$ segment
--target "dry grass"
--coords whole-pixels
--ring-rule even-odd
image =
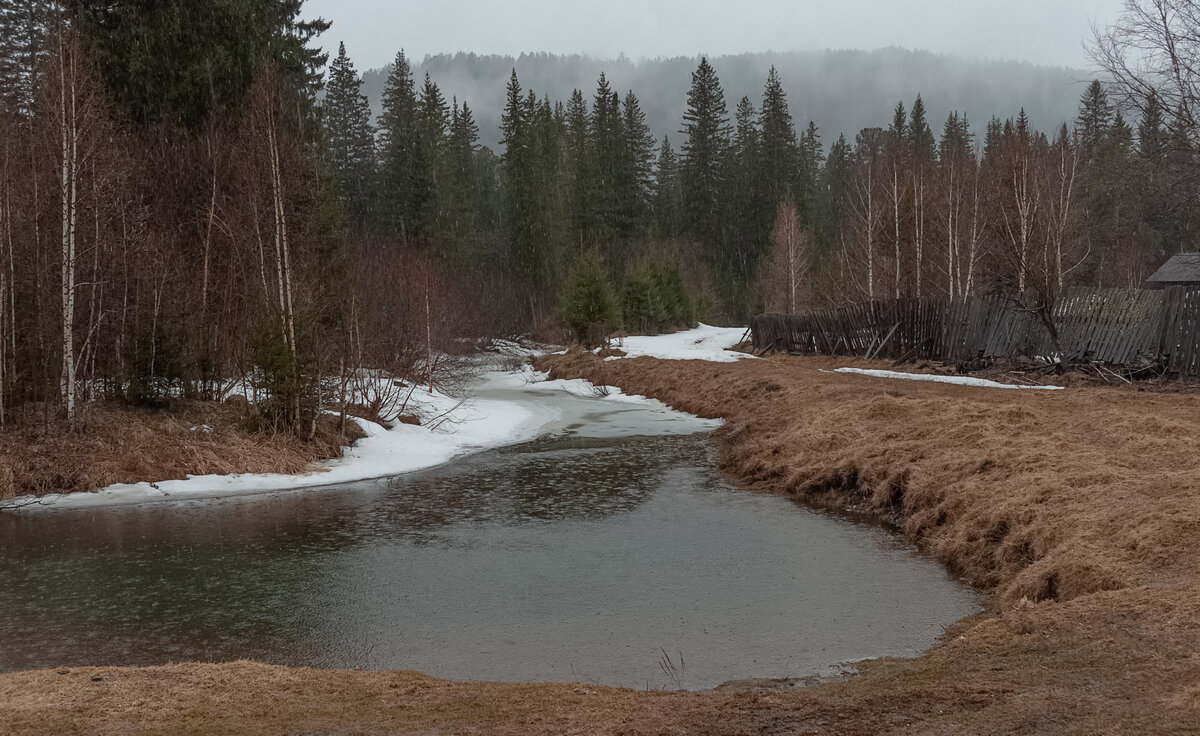
[[[575,353],[547,360],[557,377],[585,377],[728,422],[717,438],[724,468],[732,477],[762,491],[787,493],[808,502],[893,517],[909,537],[990,594],[991,611],[956,624],[941,643],[919,659],[868,661],[858,676],[799,689],[739,686],[694,695],[556,686],[445,683],[411,673],[319,672],[244,664],[113,670],[94,684],[89,670],[65,675],[28,673],[0,676],[0,722],[15,732],[170,733],[239,731],[244,733],[687,734],[1169,734],[1200,733],[1200,497],[1195,455],[1200,443],[1200,397],[1104,389],[1021,393],[824,374],[830,360],[785,358],[721,365],[640,359],[605,363],[592,355]]]
[[[32,414],[0,433],[0,500],[20,496],[89,491],[117,483],[181,479],[189,475],[245,473],[300,473],[312,471],[317,462],[340,456],[343,446],[337,418],[324,416],[312,441],[301,441],[291,434],[253,432],[247,429],[242,407],[227,403],[180,403],[169,409],[129,409],[102,403],[90,404],[80,432],[70,433],[60,419],[46,419]],[[357,423],[347,422],[345,442],[349,444],[364,436]]]

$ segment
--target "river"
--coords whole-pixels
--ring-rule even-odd
[[[977,595],[885,529],[800,507],[787,499],[737,490],[720,478],[706,434],[714,425],[657,406],[550,391],[518,390],[499,383],[479,387],[482,397],[514,401],[553,417],[533,442],[485,452],[424,472],[337,487],[245,497],[66,510],[43,509],[0,517],[0,671],[91,665],[114,666],[245,659],[322,668],[413,669],[444,678],[525,682],[566,681],[635,687],[709,688],[731,680],[825,675],[861,658],[916,655],[931,645],[946,625],[977,610]]]

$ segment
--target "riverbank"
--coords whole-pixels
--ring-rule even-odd
[[[624,395],[616,386],[599,389],[583,381],[546,381],[546,375],[534,372],[526,363],[537,351],[504,341],[496,341],[489,352],[474,356],[477,375],[456,395],[375,376],[378,388],[366,381],[367,396],[351,395],[351,406],[382,399],[400,419],[384,423],[349,415],[345,424],[329,413],[319,419],[316,435],[306,442],[286,433],[254,432],[247,427],[244,399],[222,402],[177,402],[167,409],[137,409],[97,401],[87,405],[82,429],[71,433],[59,417],[35,418],[0,432],[0,512],[39,507],[74,508],[246,495],[329,486],[387,477],[434,467],[466,454],[531,440],[555,420],[553,413],[531,412],[523,401],[478,399],[474,389],[564,390],[586,396],[654,405],[658,402]],[[671,359],[736,360],[743,356],[724,350],[740,340],[744,330],[704,326],[674,335],[628,338],[630,353]]]
[[[589,352],[546,357],[539,365],[560,380],[582,379],[659,399],[680,410],[727,421],[715,437],[724,471],[750,488],[893,519],[905,535],[991,596],[992,611],[954,625],[943,642],[918,659],[865,661],[856,676],[799,689],[751,682],[703,693],[646,693],[581,686],[449,683],[410,673],[320,672],[243,664],[0,675],[0,720],[17,732],[212,732],[277,733],[320,730],[360,732],[711,734],[748,733],[1195,733],[1200,714],[1200,489],[1194,452],[1200,439],[1200,397],[1087,388],[1062,391],[1009,391],[821,372],[847,365],[830,359],[777,357],[726,364],[651,359],[605,360]]]
[[[343,432],[339,416],[322,415],[315,439],[305,442],[288,433],[255,432],[247,428],[243,403],[182,402],[168,410],[139,410],[98,403],[88,407],[89,425],[74,435],[61,426],[34,425],[0,434],[0,511],[37,507],[76,508],[243,495],[328,486],[396,475],[439,465],[464,454],[531,439],[553,417],[536,415],[512,403],[449,395],[417,386],[406,386],[395,402],[403,401],[404,420],[382,423],[348,415]],[[479,379],[482,384],[512,382],[519,385],[538,376],[485,371]]]
[[[86,406],[85,421],[79,432],[71,433],[60,418],[31,416],[0,431],[0,507],[32,504],[40,499],[92,491],[117,485],[184,480],[187,476],[257,474],[269,473],[292,475],[310,472],[322,462],[342,457],[345,448],[367,435],[356,421],[348,421],[344,428],[335,416],[323,416],[312,439],[302,441],[293,434],[253,431],[248,427],[242,407],[231,403],[203,402],[178,402],[169,409],[138,409],[97,401]]]

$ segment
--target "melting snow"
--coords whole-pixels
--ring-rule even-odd
[[[606,357],[606,361],[619,360],[623,358],[649,357],[667,360],[700,360],[714,362],[731,362],[754,357],[744,353],[734,352],[729,349],[740,343],[747,334],[746,328],[720,328],[701,324],[695,329],[661,336],[634,336],[622,338],[611,346],[622,351],[627,355]]]
[[[1062,386],[1037,386],[1004,384],[989,380],[962,376],[950,376],[930,374],[914,374],[883,370],[871,370],[852,368],[840,368],[833,372],[847,374],[855,374],[881,378],[934,382],[940,383],[988,388],[1027,390],[1063,390]]]
[[[421,415],[423,426],[398,423],[392,429],[352,417],[368,435],[346,450],[343,457],[323,464],[324,470],[303,475],[251,474],[193,476],[180,480],[113,485],[95,492],[45,496],[41,499],[19,498],[0,504],[0,508],[39,507],[72,508],[256,494],[275,491],[323,487],[392,476],[437,466],[460,456],[535,439],[560,418],[559,413],[534,400],[476,397],[465,400],[415,387],[408,406]],[[479,384],[480,388],[543,392],[563,391],[578,396],[625,403],[645,404],[647,408],[676,417],[689,417],[646,398],[627,395],[614,387],[597,387],[583,380],[547,381],[547,375],[525,365],[517,371],[484,373]],[[720,424],[696,422],[698,427],[712,429]]]

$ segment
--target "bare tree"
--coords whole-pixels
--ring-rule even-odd
[[[85,58],[78,37],[60,19],[54,33],[54,53],[51,59],[44,104],[53,127],[55,170],[59,190],[60,220],[61,362],[60,396],[69,423],[74,429],[76,418],[78,358],[75,330],[80,243],[81,182],[99,147],[109,139],[101,87]]]
[[[896,299],[900,299],[902,292],[902,247],[901,224],[901,205],[906,198],[907,192],[907,186],[900,174],[901,162],[899,156],[893,155],[890,163],[891,171],[891,176],[887,184],[887,195],[892,207],[893,220],[894,270],[894,295]]]
[[[799,213],[795,202],[789,199],[780,203],[771,239],[771,250],[764,262],[760,282],[768,311],[796,314],[800,305],[809,269],[809,248],[808,237],[801,224]]]
[[[1046,192],[1047,205],[1045,214],[1047,234],[1043,255],[1043,268],[1045,279],[1050,282],[1061,292],[1065,285],[1066,276],[1087,258],[1086,252],[1073,264],[1064,263],[1068,228],[1071,221],[1073,206],[1077,195],[1075,183],[1079,164],[1079,154],[1064,125],[1049,153],[1049,160],[1044,168],[1046,180],[1042,185]]]
[[[1200,99],[1200,4],[1194,0],[1126,0],[1124,10],[1114,23],[1104,29],[1093,27],[1093,39],[1088,49],[1093,61],[1108,74],[1110,88],[1121,107],[1143,111],[1152,97],[1156,97],[1165,110],[1178,116],[1188,129],[1194,128],[1197,104]]]
[[[878,129],[869,129],[859,135],[854,156],[854,183],[850,204],[855,226],[855,237],[852,250],[845,242],[843,233],[843,258],[847,261],[849,278],[857,281],[857,275],[860,269],[865,270],[865,287],[860,283],[860,291],[870,300],[876,299],[876,254],[875,235],[882,223],[883,213],[882,199],[878,192],[881,157],[882,131]]]
[[[982,174],[981,167],[976,164],[971,181],[971,205],[970,230],[965,269],[965,274],[962,278],[963,285],[961,295],[964,300],[969,299],[974,294],[976,266],[985,254],[982,245],[986,224],[980,211],[981,197],[980,182]]]
[[[1003,223],[1004,233],[1009,245],[1008,254],[1016,275],[1018,293],[1025,293],[1028,283],[1030,251],[1034,235],[1035,219],[1038,215],[1041,204],[1041,193],[1037,176],[1032,134],[1025,122],[1023,112],[1022,117],[1011,130],[1006,131],[1002,175],[1006,188],[999,207]]]
[[[12,153],[16,145],[16,134],[12,116],[0,114],[0,429],[6,425],[7,415],[6,395],[11,378],[8,374],[10,334],[15,329],[14,310],[10,310],[11,297],[15,284],[12,278],[13,238],[13,220],[14,214],[13,201]]]

